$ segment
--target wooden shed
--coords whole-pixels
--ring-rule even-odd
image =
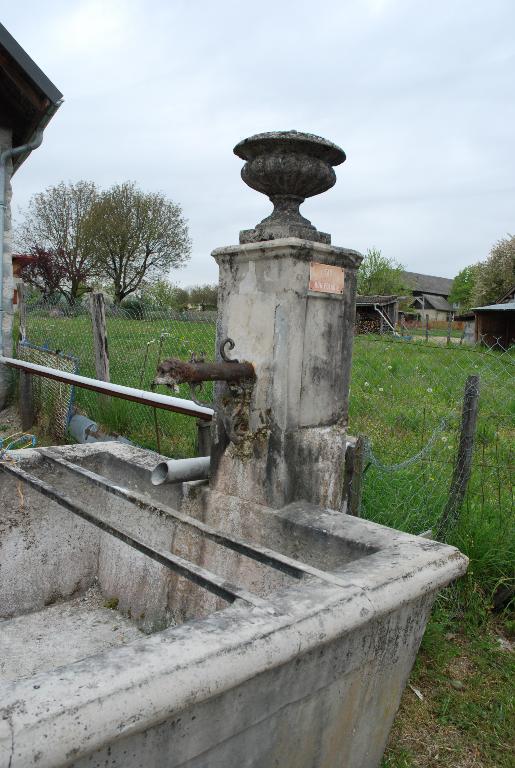
[[[398,319],[398,297],[394,295],[373,295],[371,296],[357,296],[356,301],[356,309],[355,332],[359,334],[370,333],[393,333]]]
[[[476,341],[480,341],[491,348],[498,345],[506,349],[515,344],[515,286],[496,303],[491,305],[474,308],[475,318],[475,331]]]

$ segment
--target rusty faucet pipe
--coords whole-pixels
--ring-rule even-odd
[[[255,373],[253,365],[248,362],[227,361],[217,362],[188,362],[175,358],[170,358],[159,364],[155,380],[155,384],[165,385],[171,388],[183,383],[199,384],[205,381],[223,381],[236,383],[255,379]]]

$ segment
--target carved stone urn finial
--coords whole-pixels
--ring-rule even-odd
[[[346,156],[342,149],[321,137],[292,130],[257,134],[238,143],[234,149],[235,154],[246,161],[241,173],[242,178],[248,186],[267,195],[274,206],[274,211],[254,228],[240,232],[240,244],[287,237],[294,237],[330,244],[331,236],[316,229],[299,211],[300,204],[308,197],[319,194],[331,188],[336,183],[336,175],[332,167],[344,163]]]

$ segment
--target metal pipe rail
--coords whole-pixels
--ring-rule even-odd
[[[161,409],[196,417],[205,421],[211,421],[214,412],[212,408],[196,404],[193,401],[107,382],[32,363],[0,355],[0,364],[34,375],[40,376],[93,391],[98,393],[131,401]]]

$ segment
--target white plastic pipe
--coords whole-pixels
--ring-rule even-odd
[[[192,458],[165,461],[158,464],[151,473],[151,481],[153,485],[160,485],[166,483],[173,483],[207,479],[209,475],[210,461],[210,457],[196,457]]]
[[[18,359],[0,356],[0,363],[19,370],[91,390],[99,393],[137,402],[146,405],[198,417],[205,420],[210,420],[214,412],[212,408],[198,405],[192,401],[148,391],[111,383],[32,363],[26,362]]]

